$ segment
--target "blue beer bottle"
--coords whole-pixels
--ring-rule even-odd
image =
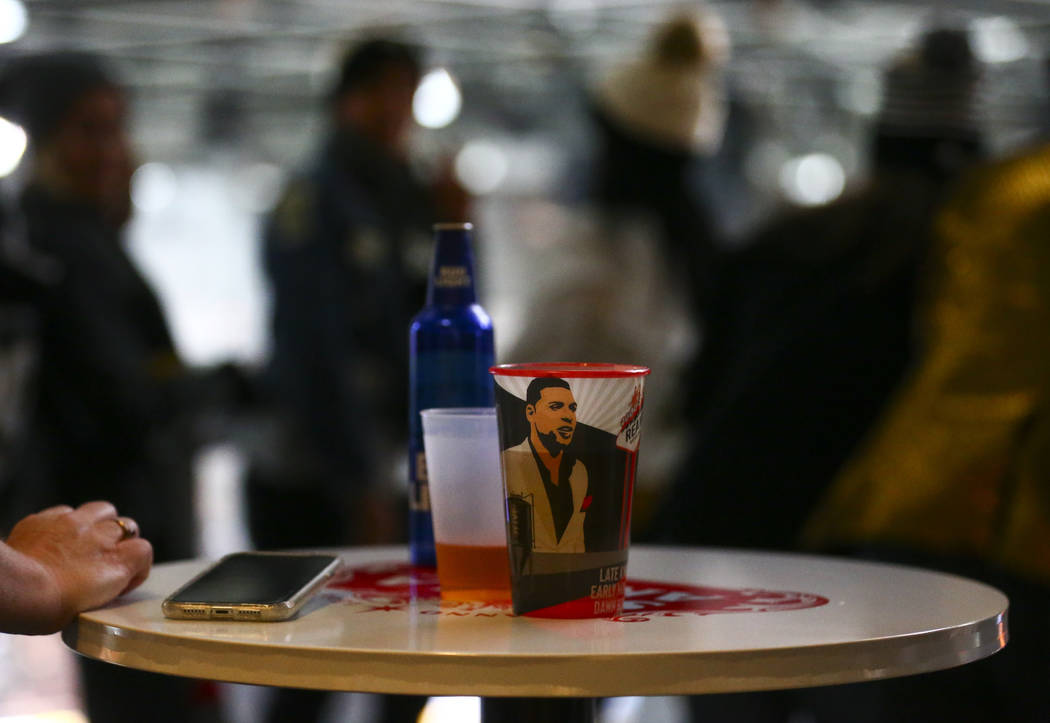
[[[457,407],[494,407],[494,385],[488,369],[494,364],[494,338],[492,322],[485,310],[477,303],[471,242],[473,226],[468,223],[441,223],[434,226],[435,247],[425,306],[412,320],[409,332],[409,363],[410,385],[409,408],[409,526],[411,561],[416,566],[436,567],[436,562],[420,413],[423,409]]]

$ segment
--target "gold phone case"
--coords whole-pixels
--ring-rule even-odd
[[[176,597],[225,560],[229,554],[206,568],[170,595],[162,604],[162,611],[166,617],[174,619],[213,620],[230,620],[268,622],[287,620],[295,615],[315,593],[321,589],[334,575],[341,565],[341,560],[337,557],[288,599],[275,603],[264,604],[246,603],[175,601]],[[297,554],[304,557],[319,554],[315,553],[251,552],[253,556],[284,555]]]

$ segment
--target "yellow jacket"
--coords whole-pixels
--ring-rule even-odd
[[[903,547],[939,555],[975,557],[1050,584],[1050,148],[1049,144],[1018,157],[991,165],[970,176],[946,203],[936,220],[927,294],[920,306],[918,325],[923,347],[920,361],[888,405],[886,412],[819,504],[804,533],[805,544],[818,547],[870,543]]]

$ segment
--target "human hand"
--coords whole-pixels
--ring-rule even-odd
[[[106,501],[87,502],[76,509],[66,506],[53,507],[27,517],[14,526],[5,543],[20,557],[15,584],[26,583],[20,599],[26,604],[20,605],[16,632],[45,633],[56,631],[68,624],[79,612],[103,605],[115,597],[140,585],[148,576],[153,554],[151,544],[138,536],[137,524],[130,518],[118,516],[115,507]]]

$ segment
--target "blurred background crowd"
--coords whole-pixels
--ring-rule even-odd
[[[1047,720],[1046,692],[1019,685],[1046,670],[1050,573],[1050,342],[1050,154],[1047,150],[1050,1],[724,0],[705,4],[631,0],[276,1],[0,0],[0,528],[45,505],[106,497],[138,520],[161,561],[244,549],[397,542],[405,538],[407,326],[423,299],[434,221],[473,221],[482,302],[494,318],[498,361],[616,361],[651,365],[634,522],[636,541],[818,551],[925,565],[985,579],[1010,593],[1015,643],[992,661],[895,685],[682,701],[666,710],[605,706],[605,721]],[[171,720],[334,720],[331,698],[281,691],[260,711],[227,690],[84,664],[70,706],[95,720],[157,720],[157,700]],[[413,720],[423,700],[376,700],[357,720]],[[0,637],[0,701],[30,669],[4,663],[21,641]],[[8,704],[11,714],[49,709],[37,701]]]

